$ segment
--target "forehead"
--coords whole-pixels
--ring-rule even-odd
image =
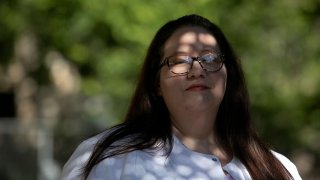
[[[164,46],[164,54],[167,55],[173,54],[178,52],[191,53],[199,52],[207,50],[215,51],[219,51],[218,43],[217,42],[214,36],[205,29],[201,27],[195,26],[191,26],[193,27],[183,27],[176,30],[170,37],[166,42]]]

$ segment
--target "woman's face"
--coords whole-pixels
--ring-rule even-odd
[[[213,112],[217,112],[217,111],[225,93],[227,77],[227,70],[224,64],[219,71],[213,72],[208,72],[204,71],[198,61],[193,61],[192,67],[186,75],[178,75],[171,72],[167,65],[163,66],[160,71],[160,80],[159,95],[163,97],[171,116],[175,116],[175,113],[182,112],[206,112],[204,111]],[[164,57],[169,57],[173,55],[179,55],[181,54],[196,57],[208,54],[212,54],[216,55],[220,53],[220,50],[215,37],[203,28],[195,26],[193,27],[183,27],[176,30],[166,42],[164,46]]]

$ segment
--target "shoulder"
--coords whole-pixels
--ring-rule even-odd
[[[277,152],[273,151],[272,150],[273,155],[279,160],[290,173],[294,179],[295,180],[301,180],[302,178],[300,176],[298,171],[296,167],[288,158],[281,154]]]
[[[85,164],[88,160],[97,142],[107,134],[108,134],[108,130],[104,132],[99,134],[84,141],[78,146],[69,159],[64,166],[62,171],[61,178],[63,180],[76,179],[80,179],[81,173],[82,175],[82,170]]]

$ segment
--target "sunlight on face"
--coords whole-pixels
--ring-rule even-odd
[[[219,48],[216,39],[210,34],[205,30],[199,27],[185,27],[176,31],[170,38],[166,43],[164,49],[164,57],[172,55],[178,53],[186,53],[192,55],[193,55],[200,52],[205,51],[219,52]]]
[[[225,66],[222,67],[219,71],[212,73],[204,71],[198,61],[195,61],[188,74],[183,76],[177,76],[171,73],[167,66],[162,66],[160,73],[160,94],[164,99],[167,106],[172,116],[174,116],[179,113],[193,111],[197,112],[204,111],[213,111],[217,110],[223,98],[226,84],[227,74]],[[202,55],[209,52],[215,54],[220,53],[219,47],[214,36],[212,35],[206,30],[200,27],[192,26],[194,27],[183,27],[174,32],[164,45],[164,57],[171,56],[177,54],[185,54],[194,57]]]

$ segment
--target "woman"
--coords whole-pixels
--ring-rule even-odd
[[[271,150],[260,140],[252,126],[250,120],[248,95],[243,74],[240,63],[228,42],[219,28],[208,20],[198,15],[189,15],[166,23],[156,34],[148,50],[137,87],[124,122],[82,143],[76,150],[63,169],[62,179],[301,179],[294,164],[285,157]]]

